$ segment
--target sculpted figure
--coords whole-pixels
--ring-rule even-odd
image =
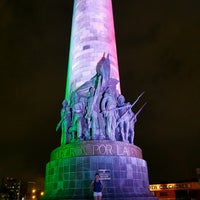
[[[89,88],[89,92],[87,102],[86,116],[85,116],[87,120],[88,124],[88,128],[91,136],[91,139],[95,139],[99,138],[97,136],[98,133],[97,128],[99,128],[100,124],[99,114],[100,115],[99,103],[101,95],[100,93],[101,91],[101,86],[102,76],[97,74],[95,84],[94,86]]]
[[[57,124],[56,131],[58,131],[61,126],[62,135],[61,133],[61,145],[63,145],[67,143],[69,143],[69,138],[68,129],[70,125],[71,121],[71,109],[69,105],[67,100],[64,100],[62,103],[63,106],[61,110],[61,119],[59,123]]]
[[[117,99],[117,129],[121,137],[121,140],[124,141],[128,142],[128,139],[130,127],[130,120],[132,113],[131,108],[131,104],[129,103],[125,103],[125,99],[123,95],[119,95]]]
[[[95,88],[93,87],[92,86],[89,90],[88,102],[87,103],[86,116],[85,116],[87,120],[88,127],[90,134],[90,139],[94,139],[95,132],[96,128],[97,117],[97,113],[95,107],[96,106],[98,105],[95,105],[96,103],[97,96],[95,94]]]
[[[72,106],[72,121],[70,129],[69,127],[69,131],[71,134],[71,142],[75,142],[73,141],[78,140],[84,139],[82,137],[82,123],[83,117],[85,113],[85,105],[84,98],[80,98],[77,103],[75,100],[74,103]]]
[[[130,117],[129,121],[130,127],[129,125],[128,136],[128,140],[130,144],[133,144],[134,142],[134,130],[135,124],[137,120],[136,116],[133,112],[131,113],[130,114],[129,119]]]
[[[137,117],[138,115],[142,110],[147,103],[144,103],[139,110],[135,113],[131,112],[133,113],[130,113],[129,121],[130,125],[129,130],[129,139],[128,137],[129,143],[133,144],[134,142],[134,130],[135,124],[137,121]]]
[[[103,98],[101,104],[101,108],[105,121],[106,125],[105,129],[106,137],[114,141],[115,140],[116,140],[115,136],[116,122],[116,105],[117,105],[115,97],[112,93],[112,90],[109,88],[107,88],[103,96]]]
[[[133,113],[131,109],[139,100],[144,93],[143,91],[131,105],[128,101],[128,103],[125,103],[125,98],[121,95],[118,96],[117,103],[118,108],[117,109],[118,113],[117,118],[117,129],[120,134],[121,137],[120,137],[122,141],[127,141],[125,142],[133,143],[134,137],[134,126],[137,120],[137,116],[146,104],[146,103],[142,106],[136,114]]]

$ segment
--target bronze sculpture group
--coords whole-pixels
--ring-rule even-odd
[[[103,140],[122,141],[127,142],[133,144],[134,140],[134,126],[137,120],[137,116],[145,104],[142,107],[137,113],[133,113],[131,109],[143,94],[143,92],[132,105],[128,102],[127,104],[123,95],[119,94],[116,88],[118,81],[114,79],[110,78],[110,66],[109,55],[105,59],[104,55],[97,65],[96,70],[96,75],[77,89],[71,93],[70,99],[64,100],[62,104],[61,115],[61,119],[56,128],[57,131],[60,127],[62,132],[61,139],[61,145],[73,142],[85,140]]]

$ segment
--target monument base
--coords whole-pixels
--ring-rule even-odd
[[[78,199],[80,200],[93,199],[93,194],[90,190],[90,186],[91,182],[94,178],[96,172],[99,172],[101,178],[105,187],[103,193],[103,199],[106,200],[114,199],[119,200],[154,200],[158,198],[153,197],[149,189],[148,173],[146,161],[142,159],[142,152],[139,147],[127,143],[104,140],[105,141],[92,141],[80,142],[64,145],[55,149],[52,153],[50,162],[46,165],[45,190],[45,194],[42,200],[67,200]]]
[[[132,197],[107,197],[107,198],[103,196],[102,199],[103,200],[158,200],[157,197],[152,196],[142,197],[136,197],[138,196]],[[64,198],[50,197],[45,197],[44,199],[44,197],[41,199],[39,200],[45,200],[43,199],[48,200],[91,200],[95,199],[93,197],[85,198],[66,198],[62,197]]]

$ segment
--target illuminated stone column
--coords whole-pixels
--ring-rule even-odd
[[[120,91],[120,84],[117,57],[112,8],[112,0],[74,0],[74,6],[69,59],[65,100],[62,103],[61,118],[57,125],[56,130],[61,129],[61,145],[52,151],[49,161],[46,166],[45,183],[45,192],[42,200],[88,200],[93,199],[93,194],[89,189],[91,182],[94,178],[95,173],[98,172],[105,186],[103,193],[103,200],[158,200],[150,193],[149,186],[148,173],[147,164],[142,155],[142,150],[134,144],[134,125],[137,120],[137,116],[143,108],[145,104],[134,114],[131,109],[137,102],[143,94],[143,93],[132,103],[126,102],[124,97]]]
[[[119,81],[119,76],[117,54],[115,36],[113,16],[112,5],[112,0],[75,0],[74,3],[73,15],[70,47],[68,69],[68,73],[66,91],[66,99],[68,99],[69,95],[76,89],[84,83],[92,78],[96,73],[96,66],[98,62],[104,54],[109,54],[111,71],[111,77]],[[120,85],[118,82],[117,88],[120,94]]]

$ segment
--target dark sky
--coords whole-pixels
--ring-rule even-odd
[[[150,182],[155,183],[167,181],[189,180],[196,177],[196,167],[200,167],[200,125],[199,121],[200,111],[200,22],[200,0],[152,0],[125,0],[121,1],[113,0],[114,16],[121,84],[121,90],[127,101],[133,102],[142,91],[147,91],[141,99],[141,104],[147,101],[147,105],[139,116],[136,126],[135,144],[143,150],[143,155],[148,164]],[[50,152],[60,144],[60,134],[55,132],[56,125],[60,118],[61,103],[65,95],[65,86],[68,56],[73,0],[17,0],[0,0],[0,64],[1,68],[0,79],[0,89],[1,93],[0,104],[1,115],[0,122],[0,177],[9,176],[22,177],[26,179],[36,179],[44,176],[46,164],[49,160]]]

